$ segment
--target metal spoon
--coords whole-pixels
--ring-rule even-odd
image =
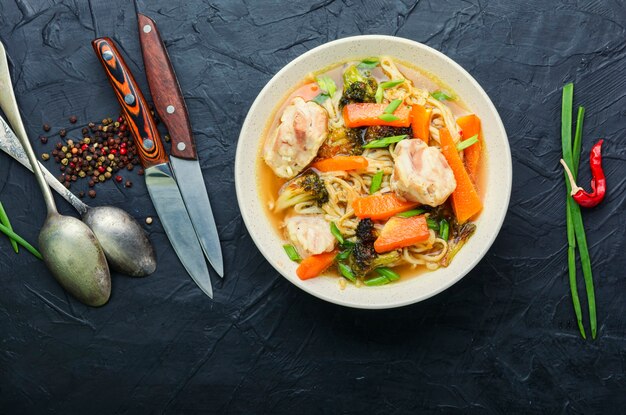
[[[111,268],[127,275],[137,277],[149,275],[156,269],[156,259],[154,250],[143,229],[135,219],[123,210],[112,206],[90,207],[80,200],[54,177],[39,161],[41,170],[47,183],[79,212],[83,220],[93,231],[104,251]],[[32,171],[30,164],[18,139],[4,120],[0,116],[0,149],[9,155],[25,167]]]
[[[106,303],[110,297],[111,287],[110,275],[104,252],[90,228],[74,217],[59,215],[51,192],[46,182],[29,141],[19,113],[11,82],[6,53],[4,46],[0,41],[0,106],[10,122],[16,129],[18,137],[25,151],[43,195],[48,214],[39,235],[39,247],[47,267],[62,286],[83,303],[93,306],[100,306]]]

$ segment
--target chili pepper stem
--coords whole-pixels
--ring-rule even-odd
[[[570,195],[573,196],[580,191],[584,191],[584,189],[583,189],[576,184],[571,171],[564,160],[560,158],[560,162],[563,166],[570,182],[571,188],[571,190]]]

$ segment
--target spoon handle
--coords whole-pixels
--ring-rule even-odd
[[[14,93],[8,66],[8,61],[5,48],[2,42],[0,42],[0,107],[7,117],[9,122],[15,129],[18,137],[23,147],[44,197],[44,199],[49,215],[53,213],[57,213],[57,209],[51,191],[46,182],[37,159],[30,143],[24,127]]]
[[[0,149],[17,161],[32,172],[32,168],[29,161],[19,140],[4,119],[0,116]],[[59,194],[67,201],[83,216],[88,211],[88,206],[80,200],[68,189],[64,186],[39,162],[38,162],[47,183]]]

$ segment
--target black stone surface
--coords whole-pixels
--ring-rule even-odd
[[[110,303],[101,309],[87,308],[65,294],[40,262],[25,252],[15,256],[6,239],[0,237],[0,413],[117,414],[168,413],[620,413],[626,405],[625,163],[626,157],[626,4],[620,0],[506,1],[251,1],[233,0],[145,1],[137,7],[156,20],[171,54],[188,106],[223,246],[227,276],[222,282],[215,278],[215,299],[211,302],[185,274],[157,220],[146,228],[159,253],[159,271],[144,280],[115,275]],[[507,129],[513,155],[514,183],[509,213],[500,236],[482,262],[458,284],[426,302],[385,312],[354,310],[325,303],[291,286],[260,255],[242,223],[234,191],[233,164],[240,126],[253,99],[274,73],[296,56],[327,41],[351,35],[376,33],[396,35],[429,44],[457,61],[479,81],[496,105]],[[78,134],[78,125],[118,114],[118,105],[89,43],[94,37],[108,35],[118,42],[141,86],[147,92],[136,28],[135,3],[122,0],[3,0],[0,4],[0,37],[10,55],[14,85],[28,129],[38,153],[50,149],[57,136],[44,145],[35,140],[46,121],[56,133],[73,113],[80,119],[68,137]],[[605,137],[605,162],[610,194],[601,207],[583,212],[596,280],[599,332],[597,341],[582,341],[576,329],[566,273],[565,207],[559,133],[561,86],[568,81],[575,81],[575,103],[587,107],[583,161],[596,138]],[[0,154],[0,196],[18,232],[34,242],[46,214],[34,177],[4,154]],[[125,175],[136,184],[128,190],[111,181],[99,188],[94,204],[112,204],[126,209],[140,220],[155,214],[142,180],[134,173]],[[58,198],[61,213],[74,214],[70,206]],[[588,166],[582,162],[581,183],[588,183]]]

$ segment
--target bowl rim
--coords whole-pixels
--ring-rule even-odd
[[[493,244],[500,232],[509,208],[513,176],[512,161],[508,137],[501,118],[494,104],[482,87],[469,72],[447,55],[425,44],[409,39],[396,36],[371,34],[373,35],[359,35],[346,37],[327,42],[313,48],[295,58],[282,67],[265,85],[257,95],[247,113],[238,137],[234,169],[236,194],[240,212],[247,230],[256,247],[275,270],[288,281],[306,292],[318,298],[331,303],[357,309],[387,309],[401,307],[421,302],[438,294],[460,281],[482,260]],[[271,251],[258,241],[251,229],[252,219],[244,208],[242,181],[238,179],[239,173],[243,171],[241,165],[244,151],[249,151],[240,145],[243,132],[247,130],[248,125],[251,121],[251,115],[261,103],[261,99],[272,86],[275,80],[279,78],[293,66],[312,55],[322,50],[346,43],[369,41],[379,40],[396,42],[423,50],[437,56],[462,74],[483,98],[487,104],[489,111],[495,114],[495,126],[504,139],[504,156],[506,160],[506,169],[503,182],[505,198],[496,218],[490,216],[490,221],[494,221],[494,231],[484,243],[472,260],[456,276],[435,289],[425,293],[419,293],[409,299],[398,301],[389,301],[385,303],[357,303],[326,295],[322,292],[314,291],[301,280],[293,281],[282,271],[278,261],[273,258]]]

